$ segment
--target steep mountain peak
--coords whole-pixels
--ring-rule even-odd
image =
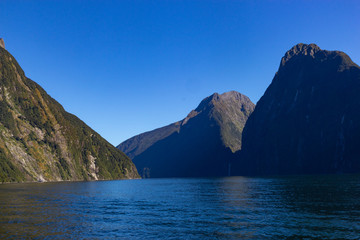
[[[243,141],[240,165],[237,169],[241,172],[245,169],[253,174],[289,174],[349,172],[360,171],[360,149],[358,148],[360,140],[360,98],[358,93],[360,89],[360,69],[344,52],[323,50],[314,44],[307,45],[299,44],[286,53],[282,60],[281,65],[271,84],[258,102],[255,110],[247,122],[243,132]]]
[[[221,94],[221,98],[239,98],[244,95],[242,95],[242,94],[236,91],[232,90],[233,91],[224,92],[226,93]]]
[[[226,92],[220,95],[220,99],[224,101],[237,101],[243,104],[247,104],[251,103],[251,100],[246,96],[236,91],[228,91],[230,92]]]
[[[206,110],[204,109],[212,108],[218,104],[216,103],[223,102],[236,101],[241,103],[245,103],[246,104],[251,103],[250,99],[246,96],[236,91],[232,90],[221,94],[217,93],[215,93],[207,97],[201,101],[201,102],[195,110],[196,112],[200,112]]]
[[[313,43],[309,44],[299,43],[291,48],[287,53],[292,52],[296,54],[305,54],[303,55],[311,54],[309,55],[313,54],[313,53],[321,50],[320,47]]]
[[[349,68],[354,66],[358,68],[358,65],[354,63],[351,59],[346,53],[339,51],[333,51],[323,50],[315,44],[307,44],[299,43],[291,48],[290,50],[286,52],[284,56],[281,60],[280,69],[286,65],[291,62],[298,64],[298,61],[302,62],[307,61],[316,61],[311,64],[316,62],[319,63],[331,62],[337,66],[335,69],[338,71],[342,71]]]
[[[119,145],[118,148],[123,151],[131,157],[139,170],[141,175],[145,177],[179,177],[190,176],[194,177],[205,176],[224,176],[228,174],[228,163],[233,153],[241,149],[241,143],[242,131],[245,123],[255,107],[248,97],[235,91],[232,91],[221,94],[215,93],[203,99],[196,109],[192,111],[182,120],[161,128],[132,137]]]
[[[3,38],[0,38],[0,47],[4,48],[5,50],[5,46],[4,39]]]
[[[282,66],[291,59],[296,56],[303,55],[308,55],[312,57],[314,57],[315,53],[316,53],[319,51],[321,51],[320,47],[315,44],[307,44],[299,43],[291,48],[289,51],[287,51],[281,61],[281,64]]]
[[[196,109],[191,111],[184,119],[164,127],[140,134],[129,139],[118,145],[117,148],[125,152],[130,157],[134,159],[145,152],[155,144],[172,137],[170,136],[175,133],[189,137],[189,133],[183,133],[184,129],[191,129],[186,131],[201,131],[202,127],[216,126],[220,131],[221,139],[223,147],[229,147],[234,152],[241,148],[241,135],[243,127],[247,119],[254,109],[255,106],[247,96],[235,91],[230,91],[222,94],[214,93],[202,100]],[[201,133],[205,136],[208,133]]]

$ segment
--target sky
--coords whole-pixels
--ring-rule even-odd
[[[234,90],[246,95],[255,103],[260,99],[278,69],[281,58],[287,50],[298,43],[316,43],[321,49],[345,51],[355,63],[360,64],[360,1],[332,0],[275,1],[265,0],[212,1],[200,0],[179,1],[123,0],[119,1],[103,0],[20,0],[0,0],[0,37],[4,39],[6,48],[18,61],[27,76],[39,84],[69,112],[77,116],[115,146],[135,135],[181,120],[206,97],[216,92],[221,93]]]

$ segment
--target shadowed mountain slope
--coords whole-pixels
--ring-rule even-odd
[[[282,59],[278,70],[271,84],[257,104],[253,113],[246,123],[243,134],[243,148],[238,157],[237,165],[234,169],[234,174],[292,174],[360,172],[360,68],[344,52],[323,50],[314,44],[298,44],[288,51]]]
[[[241,149],[241,136],[244,125],[247,119],[254,109],[254,105],[249,98],[235,91],[220,94],[216,93],[204,99],[195,110],[191,111],[187,117],[181,121],[172,124],[165,127],[141,134],[127,140],[117,147],[131,157],[136,165],[140,174],[144,177],[190,177],[213,176],[224,176],[228,175],[228,166],[232,153]]]

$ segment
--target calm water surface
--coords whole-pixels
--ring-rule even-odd
[[[246,178],[240,177],[205,179],[152,179],[92,182],[17,184],[0,185],[0,239],[11,239],[126,239],[360,239],[360,175],[355,175],[309,176],[258,178]]]

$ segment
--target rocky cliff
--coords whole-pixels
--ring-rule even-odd
[[[195,110],[191,111],[186,118],[180,121],[158,129],[138,135],[120,144],[118,148],[131,156],[139,171],[143,177],[192,177],[215,176],[227,176],[229,164],[233,153],[241,149],[241,137],[243,128],[247,119],[254,109],[254,105],[249,98],[235,91],[231,91],[223,94],[216,93],[204,99]]]
[[[5,50],[5,44],[3,38],[0,38],[0,47],[4,48]]]
[[[12,55],[1,46],[0,51],[0,182],[47,181],[80,180],[135,178],[140,177],[133,163],[124,153],[114,147],[74,115],[66,112],[61,105],[48,95],[38,84],[27,78],[19,65]]]
[[[235,174],[292,174],[360,172],[360,68],[344,52],[323,50],[314,44],[298,44],[289,50],[281,60],[280,66],[271,84],[257,104],[253,113],[247,122],[243,134],[243,149],[238,158]]]

